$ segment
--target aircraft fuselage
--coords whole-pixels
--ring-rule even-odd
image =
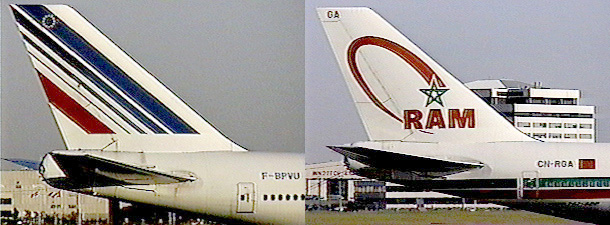
[[[610,144],[554,143],[528,142],[509,143],[511,142],[461,144],[411,143],[387,141],[389,142],[360,142],[352,145],[356,146],[377,149],[395,153],[434,158],[460,161],[482,163],[483,167],[438,178],[418,180],[408,179],[393,179],[392,181],[418,189],[437,191],[470,198],[487,199],[526,199],[566,201],[571,201],[597,199],[610,199],[610,161],[607,157]]]
[[[276,224],[301,224],[304,220],[304,180],[302,166],[304,164],[302,155],[289,153],[243,152],[195,152],[173,153],[93,151],[76,151],[114,160],[119,162],[160,171],[166,171],[172,174],[193,177],[193,181],[158,184],[124,185],[90,185],[91,187],[78,188],[72,190],[102,197],[120,199],[125,201],[148,204],[205,214],[216,217],[255,223]],[[119,172],[113,175],[103,174],[107,176],[122,177],[130,176]],[[57,151],[53,153],[70,152],[68,151]]]

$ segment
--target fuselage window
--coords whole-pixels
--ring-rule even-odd
[[[294,201],[298,200],[298,195],[296,194],[293,195],[293,200],[296,200]]]
[[[272,202],[273,201],[275,200],[275,195],[272,194],[270,198]]]
[[[286,200],[289,201],[291,197],[288,193],[286,196]]]
[[[266,201],[268,200],[268,195],[264,194],[266,195],[263,195],[263,200]]]
[[[278,201],[284,200],[283,199],[283,195],[279,194],[278,197]]]
[[[301,196],[301,200],[305,200],[306,197],[305,194],[302,194]]]

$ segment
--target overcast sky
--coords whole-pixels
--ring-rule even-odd
[[[304,152],[304,35],[303,14],[304,2],[298,1],[123,1],[41,1],[35,3],[62,2],[71,5],[150,72],[211,123],[227,136],[239,144],[254,151],[273,151]],[[2,14],[1,121],[1,157],[17,157],[37,160],[48,151],[64,148],[39,83],[18,32],[7,4],[19,1],[2,1],[1,10]]]
[[[366,6],[376,11],[461,81],[466,82],[482,79],[512,79],[530,83],[541,82],[543,86],[557,88],[580,89],[583,95],[582,104],[597,106],[597,142],[610,142],[610,103],[607,99],[610,92],[607,87],[610,83],[610,1],[432,1],[306,1],[305,7],[306,101],[306,163],[342,160],[340,156],[324,146],[350,143],[367,140],[366,135],[318,18],[315,7],[332,6]]]

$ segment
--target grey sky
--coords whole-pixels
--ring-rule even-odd
[[[56,3],[61,2],[71,5],[137,61],[222,132],[237,143],[254,151],[274,151],[303,152],[304,140],[304,48],[303,1],[122,1],[43,1],[35,3]],[[1,6],[2,18],[2,46],[1,100],[2,118],[1,143],[2,157],[15,157],[38,159],[47,151],[64,148],[58,131],[53,121],[41,88],[17,31],[8,4],[20,1],[3,1]]]
[[[597,106],[598,142],[610,142],[610,103],[607,99],[610,80],[610,2],[606,1],[328,1],[306,1],[305,5],[306,109],[306,163],[342,160],[339,155],[327,149],[326,145],[343,144],[366,140],[367,138],[340,72],[321,25],[317,18],[315,8],[325,6],[366,6],[375,10],[460,80],[466,82],[481,79],[512,79],[527,82],[542,82],[543,86],[559,88],[581,89],[583,94],[582,104]]]

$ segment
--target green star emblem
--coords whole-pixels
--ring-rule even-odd
[[[430,89],[420,89],[421,92],[425,94],[428,98],[426,102],[426,107],[427,107],[434,102],[438,103],[439,104],[443,107],[444,107],[443,102],[441,98],[442,95],[446,93],[449,89],[439,89],[437,88],[435,83],[433,83]]]

